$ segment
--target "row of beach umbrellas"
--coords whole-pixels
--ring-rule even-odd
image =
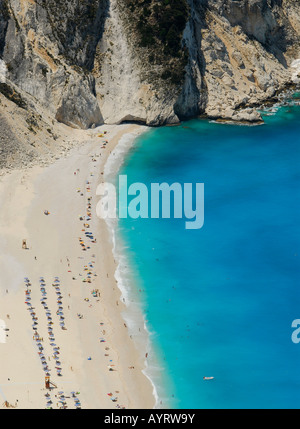
[[[25,303],[27,306],[33,322],[32,327],[34,332],[33,335],[33,339],[38,350],[38,354],[45,376],[50,377],[51,370],[47,363],[47,359],[44,352],[43,340],[38,331],[38,319],[35,308],[32,305],[32,301],[31,290],[32,284],[28,277],[24,277],[25,287]],[[57,376],[62,376],[61,372],[62,370],[60,359],[60,347],[57,346],[53,330],[53,321],[51,312],[47,304],[47,296],[46,283],[43,276],[39,280],[41,297],[40,301],[44,309],[47,320],[47,328],[49,340],[53,351],[53,357],[55,360],[55,367]],[[60,326],[64,329],[65,325],[64,320],[62,302],[62,297],[60,289],[60,280],[56,276],[52,284],[55,289],[58,296],[57,299],[57,303],[59,304],[57,313],[60,318]],[[56,396],[57,396],[56,402],[60,408],[67,408],[66,397],[63,391],[59,391]],[[72,391],[70,394],[74,401],[75,408],[80,409],[81,405],[80,401],[78,397],[79,392]],[[47,403],[46,404],[47,408],[52,408],[53,401],[52,400],[49,391],[45,395]]]

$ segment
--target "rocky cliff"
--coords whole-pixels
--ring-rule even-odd
[[[298,0],[0,0],[0,92],[22,108],[41,114],[45,112],[54,119],[70,126],[84,129],[104,123],[120,123],[124,121],[136,121],[152,125],[171,123],[200,115],[216,118],[256,121],[260,118],[253,107],[274,96],[298,77],[299,69],[297,61],[300,57],[300,5]]]

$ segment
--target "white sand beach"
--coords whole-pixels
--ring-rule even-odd
[[[6,326],[4,321],[2,320],[0,320],[0,343],[2,343],[2,344],[6,342]]]
[[[105,162],[123,135],[128,133],[139,132],[139,126],[126,124],[117,126],[103,126],[90,131],[71,130],[81,143],[72,149],[66,157],[59,158],[49,166],[39,166],[11,172],[0,179],[0,196],[1,200],[0,223],[0,408],[36,409],[41,408],[100,408],[105,409],[128,408],[153,408],[155,404],[152,384],[143,373],[145,356],[137,348],[122,317],[124,308],[115,276],[116,264],[106,223],[96,217],[96,189],[103,175]],[[49,379],[51,389],[46,389],[46,383]]]

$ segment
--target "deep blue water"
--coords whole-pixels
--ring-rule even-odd
[[[300,106],[280,107],[275,115],[265,117],[265,126],[245,126],[215,123],[204,120],[192,120],[179,126],[154,129],[140,137],[127,157],[119,174],[127,174],[129,183],[141,182],[150,187],[150,183],[205,183],[205,224],[200,230],[185,230],[183,219],[124,219],[119,222],[119,235],[126,244],[136,290],[140,290],[139,294],[157,357],[164,370],[155,381],[164,404],[176,408],[300,408],[300,344],[294,344],[291,339],[293,319],[300,318],[300,167]],[[214,376],[212,381],[204,381],[203,376]]]

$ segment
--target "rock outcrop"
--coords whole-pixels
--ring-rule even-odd
[[[100,111],[95,92],[95,82],[91,70],[93,66],[94,51],[101,35],[101,29],[106,11],[106,4],[102,1],[69,1],[45,0],[38,2],[31,0],[0,0],[0,9],[0,54],[6,65],[7,71],[6,75],[7,83],[14,86],[26,100],[28,95],[32,97],[36,110],[44,109],[50,112],[56,119],[74,127],[87,128],[104,122]]]
[[[216,118],[255,122],[262,120],[254,108],[265,100],[273,97],[288,85],[299,80],[299,69],[297,61],[300,57],[300,3],[295,0],[70,0],[0,0],[0,74],[1,92],[17,94],[24,108],[40,113],[46,112],[58,121],[71,126],[85,129],[105,123],[120,123],[126,121],[135,121],[155,126],[179,121],[200,115]]]

